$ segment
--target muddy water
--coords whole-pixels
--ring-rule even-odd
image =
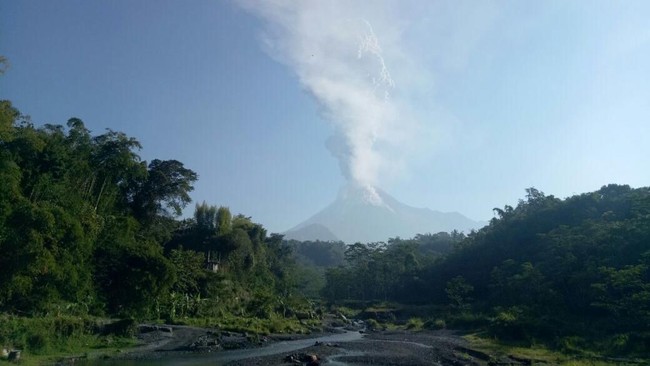
[[[288,353],[312,346],[316,342],[330,343],[355,341],[362,338],[363,334],[356,332],[347,332],[345,333],[336,334],[315,338],[277,342],[261,348],[245,349],[221,351],[210,354],[190,354],[179,356],[167,357],[159,359],[137,360],[94,360],[82,363],[85,366],[110,366],[114,365],[137,366],[169,366],[173,365],[192,366],[222,365],[228,362],[283,353]],[[340,365],[345,363],[336,363]]]

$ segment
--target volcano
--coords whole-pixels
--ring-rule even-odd
[[[336,200],[331,204],[310,218],[284,233],[286,239],[334,241],[340,240],[346,243],[386,241],[393,237],[410,238],[419,233],[433,233],[456,230],[465,232],[482,227],[485,223],[474,221],[456,212],[444,212],[436,211],[425,208],[416,208],[400,202],[380,189],[372,186],[347,185],[341,189]]]

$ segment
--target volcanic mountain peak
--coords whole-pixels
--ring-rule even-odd
[[[325,229],[336,237],[347,243],[385,241],[392,237],[408,238],[420,233],[433,233],[452,230],[467,231],[480,228],[484,224],[474,221],[456,212],[446,213],[423,208],[412,207],[398,201],[380,189],[372,186],[354,185],[347,185],[340,190],[337,200],[310,218],[285,233],[285,237],[289,239],[310,240],[331,240],[331,236],[323,237]],[[317,226],[321,230],[314,230]]]
[[[383,197],[387,195],[379,189],[370,185],[349,184],[341,188],[337,200],[339,202],[344,202],[349,205],[354,204],[368,205],[385,208],[393,212],[393,210],[389,204],[385,202]]]

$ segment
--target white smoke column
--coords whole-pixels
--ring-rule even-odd
[[[268,25],[264,40],[270,54],[293,69],[304,87],[324,108],[325,114],[335,127],[336,133],[328,142],[327,146],[338,160],[343,174],[351,182],[369,189],[370,201],[379,199],[373,188],[378,182],[379,175],[386,163],[386,158],[379,153],[377,144],[391,144],[399,129],[396,125],[397,110],[389,95],[395,85],[383,57],[380,42],[369,21],[361,17],[350,17],[350,8],[347,2],[327,1],[289,1],[273,0],[258,2],[241,2],[245,9],[265,20]]]

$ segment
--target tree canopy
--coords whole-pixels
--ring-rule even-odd
[[[236,296],[233,292],[271,291],[277,287],[288,293],[286,274],[291,262],[276,238],[268,238],[265,228],[243,215],[232,216],[228,208],[197,204],[195,219],[178,220],[182,210],[191,200],[189,194],[198,175],[179,161],[155,159],[148,163],[137,154],[142,147],[139,141],[121,132],[109,130],[94,137],[79,118],[71,118],[66,125],[45,125],[38,128],[7,101],[1,101],[0,106],[0,259],[0,310],[30,314],[46,313],[56,306],[79,303],[88,313],[150,317],[198,314],[211,308],[207,306],[191,308],[187,300],[180,308],[179,299],[243,299],[251,296]],[[208,258],[218,263],[218,273],[205,270]]]

